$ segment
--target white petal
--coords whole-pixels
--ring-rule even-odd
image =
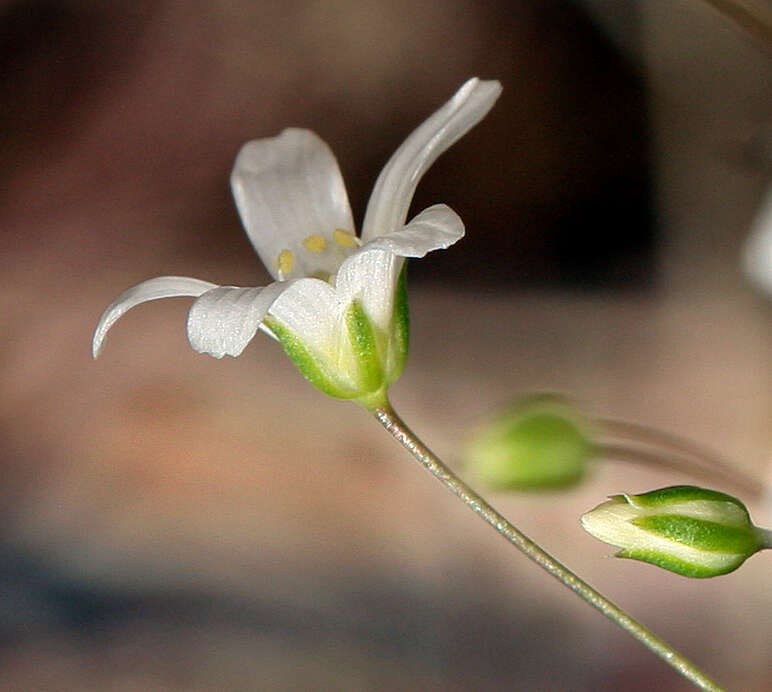
[[[434,205],[419,214],[401,230],[376,238],[342,263],[336,278],[336,291],[341,302],[348,306],[353,299],[359,300],[371,321],[384,332],[389,330],[393,313],[395,291],[403,257],[422,257],[432,250],[447,248],[464,236],[464,226],[459,216],[446,205]]]
[[[424,210],[402,229],[376,238],[365,245],[365,249],[383,249],[401,257],[410,257],[417,258],[424,257],[428,252],[439,249],[446,249],[464,236],[464,225],[459,216],[447,205],[438,204]]]
[[[290,282],[275,282],[264,288],[246,288],[227,286],[218,286],[201,295],[192,305],[188,315],[187,325],[188,339],[195,351],[221,358],[225,355],[238,356],[254,337],[259,326],[274,301],[290,286]]]
[[[501,91],[501,84],[496,81],[482,81],[474,78],[467,81],[446,104],[433,114],[411,134],[397,150],[386,165],[379,176],[368,204],[362,231],[362,239],[367,242],[378,236],[392,232],[404,225],[412,198],[419,180],[434,161],[447,149],[482,119],[494,104]]]
[[[342,306],[336,295],[335,289],[326,282],[316,279],[308,278],[294,281],[278,298],[268,311],[304,342],[319,357],[336,360],[342,334],[341,318],[342,314]]]
[[[232,191],[243,223],[252,243],[269,272],[278,279],[313,275],[317,273],[334,274],[341,259],[331,239],[333,231],[340,229],[353,233],[353,221],[345,188],[337,162],[329,147],[313,132],[290,127],[276,137],[251,141],[244,145],[237,156],[231,176]],[[328,245],[322,252],[309,252],[301,242],[312,235],[321,235]],[[284,249],[292,253],[292,268],[281,277],[278,272],[277,258]]]
[[[336,291],[341,302],[347,307],[355,299],[359,300],[366,314],[375,325],[383,331],[389,331],[393,312],[395,290],[402,262],[394,253],[383,249],[374,248],[369,244],[343,262],[336,278]]]
[[[92,354],[94,358],[98,357],[102,347],[107,332],[117,320],[131,308],[142,303],[153,300],[172,297],[197,297],[216,286],[216,284],[188,277],[166,276],[148,280],[131,287],[122,293],[103,313],[95,330],[92,343]]]
[[[753,223],[749,236],[745,244],[743,254],[743,264],[746,274],[756,286],[772,297],[772,187],[770,187]]]

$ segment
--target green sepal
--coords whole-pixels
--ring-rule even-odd
[[[689,578],[709,578],[729,573],[738,568],[746,559],[765,547],[766,532],[753,525],[743,503],[731,496],[721,492],[692,486],[672,486],[637,495],[617,495],[582,516],[582,526],[592,535],[621,549],[616,556],[646,562]]]
[[[389,363],[386,383],[390,384],[398,379],[404,368],[409,348],[409,337],[410,327],[409,308],[406,281],[407,262],[405,260],[398,280],[395,292],[392,325],[392,331],[390,337],[390,344]]]
[[[737,569],[750,555],[738,555],[736,560],[719,567],[701,565],[683,560],[656,550],[634,549],[624,549],[616,553],[615,557],[632,559],[648,563],[689,578],[709,578],[729,573]]]
[[[722,492],[688,485],[676,485],[635,495],[623,495],[630,504],[640,507],[652,508],[698,500],[714,502],[728,502],[742,509],[743,513],[748,517],[747,509],[743,503],[734,497]]]
[[[763,546],[760,537],[754,527],[749,523],[746,527],[729,526],[715,522],[681,515],[669,514],[663,514],[633,518],[631,523],[653,534],[696,549],[717,553],[750,555],[758,551]]]
[[[359,302],[355,299],[346,311],[345,320],[355,362],[357,366],[357,376],[359,387],[359,394],[375,392],[384,386],[384,377],[378,350],[376,337],[374,328]]]
[[[335,398],[350,399],[359,396],[359,392],[343,384],[324,368],[319,359],[314,357],[302,341],[296,335],[277,320],[269,317],[262,322],[269,328],[282,346],[286,354],[310,384],[327,395]]]

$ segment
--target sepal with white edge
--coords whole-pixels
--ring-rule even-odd
[[[356,284],[344,288],[339,285],[334,288],[324,282],[312,279],[299,280],[275,302],[263,323],[265,327],[280,343],[289,357],[304,377],[315,387],[327,395],[337,398],[352,399],[369,409],[385,404],[387,387],[399,377],[404,367],[409,343],[409,318],[404,264],[389,300],[370,301],[366,291],[354,291]],[[318,305],[320,300],[329,300],[330,304],[320,312]],[[373,251],[373,257],[381,251]]]
[[[637,495],[617,494],[581,517],[581,524],[586,531],[600,540],[620,548],[616,556],[643,561],[687,577],[702,578],[723,575],[736,569],[749,557],[765,547],[765,532],[752,524],[746,507],[736,498],[720,492],[692,486],[672,486]]]

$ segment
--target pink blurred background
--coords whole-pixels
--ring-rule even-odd
[[[530,390],[553,390],[578,398],[593,414],[633,420],[684,435],[716,450],[759,479],[768,467],[772,405],[772,331],[768,305],[745,283],[738,255],[769,176],[768,141],[772,72],[764,46],[698,0],[506,2],[225,2],[52,0],[48,2],[0,2],[0,97],[3,167],[0,177],[0,239],[3,348],[0,411],[3,525],[0,534],[0,658],[3,690],[612,690],[689,689],[671,671],[523,559],[445,492],[353,405],[326,399],[306,384],[275,345],[260,337],[236,360],[197,356],[185,342],[185,301],[164,301],[135,309],[113,329],[100,361],[90,361],[90,335],[103,308],[128,285],[159,274],[191,275],[225,284],[260,285],[268,279],[238,223],[226,182],[238,145],[292,125],[311,127],[329,142],[339,159],[358,220],[382,163],[409,132],[471,75],[501,79],[505,93],[488,119],[444,156],[420,186],[414,209],[442,200],[461,212],[468,236],[451,250],[411,266],[412,349],[405,374],[391,392],[396,408],[440,455],[456,466],[466,430],[492,407]],[[611,550],[580,531],[577,516],[615,491],[637,492],[694,478],[676,473],[606,464],[574,491],[539,495],[493,494],[490,499],[524,530],[733,690],[766,690],[771,686],[769,555],[758,555],[735,574],[709,581],[689,581],[645,565],[605,559]],[[745,498],[758,523],[772,522],[758,498]]]

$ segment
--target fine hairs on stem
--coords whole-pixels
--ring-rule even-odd
[[[715,692],[722,691],[720,687],[689,661],[680,655],[669,645],[610,601],[541,548],[518,529],[452,472],[409,428],[387,403],[370,410],[378,422],[428,471],[475,513],[526,556],[646,647],[700,689]]]

